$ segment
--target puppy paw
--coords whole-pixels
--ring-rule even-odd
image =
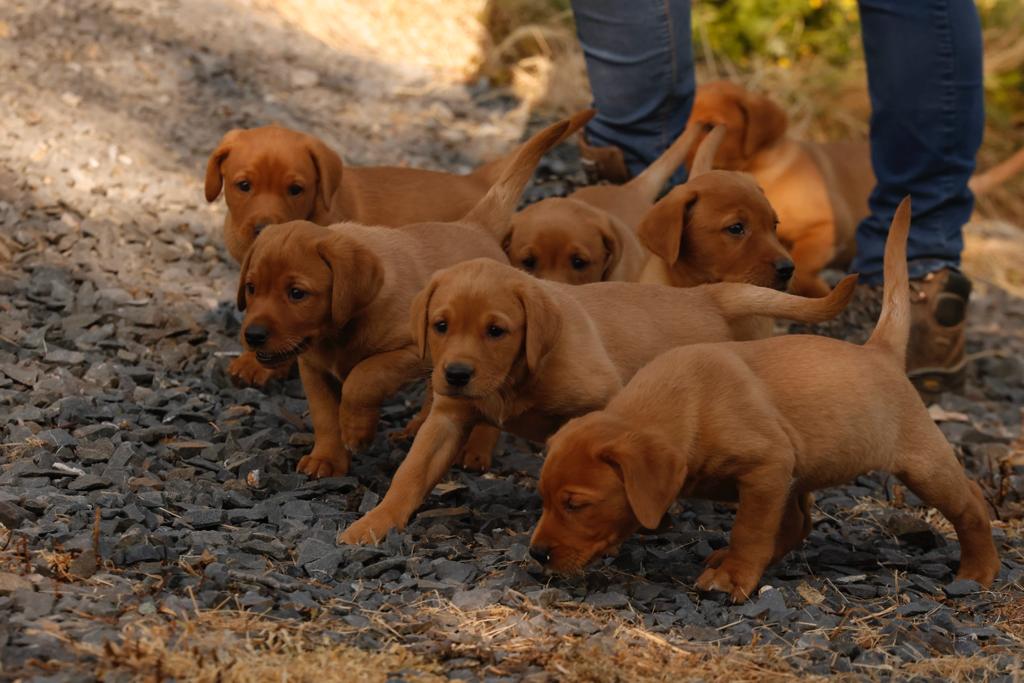
[[[737,560],[733,555],[726,553],[717,566],[708,566],[697,580],[696,585],[699,590],[706,591],[720,591],[728,593],[734,603],[744,602],[754,591],[762,573],[747,563]]]
[[[340,452],[328,453],[314,449],[314,451],[300,459],[296,471],[306,474],[313,479],[343,476],[349,472],[351,457],[348,452]]]
[[[376,433],[379,416],[379,410],[355,410],[343,404],[340,411],[340,425],[343,443],[351,452],[356,452],[370,445]]]
[[[983,587],[988,588],[998,575],[1001,566],[998,558],[987,560],[975,559],[974,561],[961,557],[961,564],[956,576],[957,579],[973,580]]]
[[[401,527],[399,521],[385,510],[379,507],[372,510],[339,534],[337,538],[337,544],[375,544],[384,539],[389,531]]]
[[[728,548],[726,547],[714,551],[707,556],[704,562],[707,567],[713,568],[717,568],[722,562],[728,554]]]
[[[425,417],[422,418],[418,415],[410,419],[410,420],[403,429],[393,432],[388,435],[389,442],[393,444],[401,444],[413,441],[420,428],[425,421]]]
[[[486,472],[491,468],[492,460],[492,452],[490,448],[482,449],[465,448],[461,452],[458,461],[462,468],[470,471],[479,472]]]
[[[243,352],[239,357],[232,361],[228,368],[228,372],[234,383],[244,386],[264,387],[272,379],[287,379],[291,368],[291,363],[273,368],[267,368],[259,363],[254,354],[250,352]]]

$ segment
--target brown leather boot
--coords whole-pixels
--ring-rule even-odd
[[[967,304],[972,287],[969,278],[955,271],[943,269],[926,275],[923,279],[911,281],[911,330],[907,353],[907,366],[908,376],[926,402],[936,399],[942,392],[962,389],[966,375],[965,336]]]
[[[581,132],[578,138],[582,166],[590,183],[605,181],[620,185],[630,179],[631,175],[626,164],[622,151],[616,146],[599,147],[590,145],[586,139],[585,133]]]

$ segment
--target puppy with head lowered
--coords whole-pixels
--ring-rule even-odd
[[[315,438],[314,450],[300,461],[298,470],[317,477],[344,475],[349,468],[351,453],[373,440],[381,402],[406,384],[426,375],[430,369],[409,330],[408,312],[411,301],[435,271],[464,259],[483,257],[506,261],[499,245],[519,196],[542,155],[565,135],[566,129],[588,117],[586,112],[569,121],[558,122],[537,134],[524,145],[485,197],[460,222],[415,224],[395,228],[348,223],[325,227],[304,220],[270,226],[259,235],[243,261],[238,294],[238,307],[246,312],[242,327],[242,341],[262,365],[272,367],[298,357],[302,382],[309,403]]]
[[[734,601],[742,601],[754,592],[765,568],[799,546],[810,532],[813,490],[844,483],[863,473],[879,469],[895,474],[927,504],[935,506],[953,524],[962,547],[958,576],[989,586],[1001,566],[991,536],[987,504],[978,486],[967,478],[950,445],[935,424],[903,370],[910,323],[906,244],[910,221],[909,197],[894,216],[886,247],[884,305],[875,332],[863,347],[820,336],[786,336],[753,341],[688,346],[667,351],[641,370],[604,409],[570,421],[551,438],[540,481],[544,512],[531,540],[531,554],[544,565],[561,572],[578,572],[600,554],[613,551],[639,527],[656,528],[677,495],[739,501],[729,546],[710,555],[697,587],[728,592]]]
[[[228,131],[208,159],[205,180],[205,198],[213,203],[223,192],[228,209],[224,225],[224,242],[229,252],[239,263],[259,233],[267,226],[301,219],[321,225],[345,222],[394,227],[430,221],[456,221],[467,214],[512,163],[517,151],[485,164],[466,176],[413,168],[344,166],[340,156],[317,137],[274,125],[253,129]],[[252,354],[244,354],[233,362],[229,373],[250,384],[263,384],[275,375],[255,362]]]
[[[604,406],[638,369],[659,354],[677,345],[747,338],[748,319],[756,314],[801,320],[826,320],[843,309],[853,290],[854,278],[843,281],[827,299],[806,299],[753,285],[726,283],[683,289],[644,284],[608,282],[574,286],[541,280],[495,261],[476,259],[439,271],[416,298],[412,308],[412,332],[420,355],[433,359],[431,409],[381,503],[341,535],[342,542],[366,542],[383,537],[391,528],[401,528],[456,459],[474,425],[482,422],[530,439],[542,441],[566,420]]]

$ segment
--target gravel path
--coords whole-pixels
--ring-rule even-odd
[[[973,307],[970,351],[976,355],[965,397],[946,397],[933,413],[993,502],[1004,569],[992,591],[952,580],[959,551],[948,524],[888,478],[874,476],[819,493],[815,528],[804,547],[765,575],[763,594],[739,608],[691,589],[703,557],[725,543],[734,513],[728,507],[689,501],[674,512],[672,530],[628,542],[620,554],[576,580],[549,579],[527,557],[528,532],[540,513],[534,486],[541,461],[535,446],[508,440],[492,474],[456,473],[434,493],[408,529],[375,548],[334,546],[335,533],[377,503],[405,450],[390,446],[385,433],[404,424],[419,400],[415,392],[386,407],[382,434],[348,477],[310,482],[293,469],[313,441],[300,383],[290,380],[266,392],[232,387],[224,372],[239,329],[232,303],[236,269],[219,242],[223,207],[205,205],[200,182],[206,155],[228,128],[276,121],[320,135],[353,163],[400,163],[460,169],[505,148],[523,132],[524,116],[501,97],[434,82],[424,73],[379,66],[370,55],[345,55],[316,45],[273,15],[224,0],[6,1],[0,13],[0,355],[0,606],[0,679],[131,680],[153,665],[139,645],[139,634],[168,630],[167,651],[210,654],[200,634],[229,628],[209,617],[230,610],[264,615],[278,628],[318,627],[317,636],[372,652],[393,645],[414,658],[375,676],[627,680],[654,661],[719,680],[848,672],[868,678],[1011,677],[1024,651],[1024,539],[1024,443],[1019,435],[1024,389],[1024,301],[980,283]],[[545,165],[553,180],[536,185],[530,198],[561,192],[580,177],[567,148]],[[176,677],[199,677],[200,664]],[[646,663],[628,659],[651,651]]]

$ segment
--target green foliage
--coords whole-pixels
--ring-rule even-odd
[[[693,31],[697,55],[708,48],[717,56],[724,56],[741,67],[749,67],[770,60],[784,67],[806,58],[821,57],[837,67],[857,58],[859,47],[859,24],[855,0],[699,0],[693,4]]]

